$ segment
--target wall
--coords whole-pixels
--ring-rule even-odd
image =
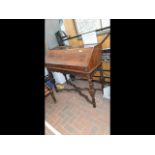
[[[59,27],[59,20],[57,19],[45,19],[45,50],[47,53],[48,49],[50,49],[57,46],[58,44],[56,39],[55,34],[60,28]]]
[[[57,19],[45,19],[45,52],[46,52],[50,49],[57,46],[58,44],[56,39],[55,34],[59,29],[59,20]],[[45,67],[44,75],[47,75],[48,73],[46,68]]]

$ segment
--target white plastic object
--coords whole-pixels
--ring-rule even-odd
[[[110,86],[106,86],[108,87],[103,88],[104,94],[103,93],[103,98],[111,99],[110,98]]]
[[[58,72],[52,72],[54,78],[56,83],[63,84],[66,82],[65,78],[63,74]]]
[[[44,76],[47,76],[48,75],[48,71],[46,67],[44,70]]]
[[[93,33],[84,34],[82,35],[82,39],[84,44],[93,44],[97,43],[97,41],[96,32],[91,32]]]
[[[66,74],[67,80],[70,80],[70,74]]]

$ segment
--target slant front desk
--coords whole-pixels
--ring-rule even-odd
[[[46,65],[47,68],[50,73],[50,71],[61,72],[67,74],[71,74],[85,77],[88,79],[89,87],[89,93],[92,99],[93,108],[94,107],[96,107],[95,96],[95,92],[93,84],[93,76],[96,70],[100,70],[101,77],[100,82],[101,80],[101,88],[103,91],[104,83],[103,72],[101,68],[102,68],[101,47],[102,48],[101,44],[95,44],[91,45],[86,45],[75,47],[67,46],[63,46],[57,47],[53,49],[48,51],[45,59]]]
[[[45,62],[46,62],[46,66],[49,72],[52,71],[60,72],[70,74],[79,75],[87,78],[88,79],[89,87],[89,91],[91,98],[92,96],[92,101],[93,107],[96,107],[95,96],[95,91],[93,85],[93,76],[94,72],[98,69],[100,69],[101,79],[100,78],[101,84],[101,89],[103,90],[104,85],[104,81],[102,69],[99,68],[102,68],[101,51],[101,44],[97,44],[99,45],[87,45],[76,47],[67,46],[58,47],[48,51]]]

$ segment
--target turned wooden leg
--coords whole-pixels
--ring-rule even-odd
[[[104,79],[103,70],[104,69],[100,68],[100,76],[101,88],[104,95],[104,89],[103,91],[104,85]]]
[[[89,76],[88,80],[89,84],[89,91],[90,95],[92,98],[92,102],[94,109],[96,107],[95,96],[95,90],[94,89],[92,76]]]

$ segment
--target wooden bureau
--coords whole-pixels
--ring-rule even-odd
[[[91,98],[92,96],[92,101],[93,107],[96,107],[95,96],[95,91],[93,85],[93,76],[96,70],[100,70],[100,74],[101,88],[103,91],[104,83],[103,70],[101,69],[102,67],[102,59],[101,54],[102,44],[105,40],[107,38],[103,38],[105,39],[100,43],[98,44],[84,45],[76,47],[66,46],[60,46],[52,49],[47,52],[45,59],[45,63],[47,68],[49,72],[51,71],[60,72],[68,74],[79,75],[88,79],[89,87],[89,91]]]

